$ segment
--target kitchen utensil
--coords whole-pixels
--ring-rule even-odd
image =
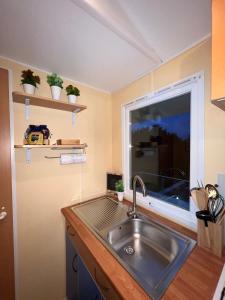
[[[214,210],[213,214],[214,212],[214,216],[216,222],[219,216],[223,212],[224,206],[224,198],[221,196],[219,196],[219,198],[215,200]]]
[[[211,215],[209,211],[207,210],[202,210],[197,212],[196,213],[196,217],[199,219],[204,221],[205,227],[205,231],[207,240],[207,244],[210,249],[210,237],[209,233],[208,222],[213,222],[212,216]]]
[[[215,200],[211,198],[209,198],[208,201],[208,209],[211,215],[214,216],[214,212]]]
[[[202,180],[198,181],[197,179],[198,188],[200,189],[203,188],[204,190],[204,186]]]
[[[222,211],[224,207],[224,199],[219,193],[217,189],[214,185],[208,184],[207,184],[205,188],[208,195],[208,209],[215,223],[217,221],[217,217],[219,216]]]
[[[205,187],[205,189],[208,195],[208,199],[209,198],[215,199],[219,197],[219,193],[217,189],[214,185],[210,184],[207,184]]]
[[[221,224],[224,218],[225,214],[224,200],[222,196],[220,196],[215,186],[209,184],[203,189],[203,183],[196,182],[198,183],[198,187],[191,191],[196,198],[197,203],[199,208],[205,206],[205,208],[195,213],[198,220],[197,225],[198,223],[198,245],[201,247],[210,249],[212,252],[220,257],[222,256],[223,242],[223,236],[224,236],[223,232],[224,226]]]
[[[205,224],[205,226],[208,226],[208,221],[213,222],[213,219],[209,211],[207,210],[200,210],[202,211],[197,211],[196,213],[196,217],[199,219],[204,220]]]
[[[215,223],[218,216],[219,216],[222,211],[224,207],[224,199],[220,196],[216,199],[209,198],[208,203],[208,209],[214,220]]]

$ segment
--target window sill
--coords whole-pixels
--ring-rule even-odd
[[[138,205],[150,211],[163,217],[187,228],[195,232],[197,232],[197,223],[196,218],[194,213],[185,210],[170,204],[164,202],[154,198],[148,196],[144,198],[140,193],[137,193],[137,205]],[[129,192],[125,192],[125,197],[128,201],[132,202],[132,191],[127,191]]]

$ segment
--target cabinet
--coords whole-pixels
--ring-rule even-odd
[[[224,56],[225,50],[225,0],[213,0],[212,3],[212,85],[211,89],[212,93],[211,98],[214,100],[211,102],[217,106],[224,110],[225,110],[225,88],[224,84],[225,76],[225,54]]]
[[[88,271],[85,265],[82,260],[79,256],[77,256],[78,262],[77,261],[78,269],[78,299],[81,300],[83,299],[88,300],[103,300],[103,299],[94,281]]]
[[[67,299],[70,300],[78,300],[78,282],[77,263],[77,259],[78,255],[73,246],[70,240],[66,234],[66,289]]]
[[[84,285],[81,285],[83,278],[82,274],[84,274],[83,272],[79,273],[79,269],[82,261],[84,265],[88,271],[88,275],[98,288],[99,291],[101,292],[102,298],[96,298],[96,300],[104,299],[111,300],[119,300],[124,299],[118,293],[116,289],[112,284],[109,278],[105,274],[100,266],[96,261],[89,249],[83,242],[75,228],[67,220],[66,224],[67,234],[70,240],[75,247],[75,253],[78,254],[76,264],[78,267],[77,271],[78,275],[78,280],[74,286],[77,286],[78,294],[78,300],[88,300],[94,298],[79,298],[79,288]],[[90,282],[91,281],[87,280],[87,285],[90,292],[93,289],[89,287]]]
[[[66,282],[67,300],[103,300],[103,298],[95,283],[87,269],[84,263],[74,247],[67,235],[66,238]]]

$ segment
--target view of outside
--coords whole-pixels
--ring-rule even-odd
[[[133,176],[137,174],[141,176],[145,183],[149,195],[187,210],[189,210],[189,192],[190,170],[190,113],[191,93],[183,95],[137,109],[130,112],[131,130],[131,155],[130,159],[131,163],[131,187]]]

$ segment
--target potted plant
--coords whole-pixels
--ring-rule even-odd
[[[68,98],[68,102],[71,103],[76,103],[76,97],[79,96],[80,96],[80,92],[78,88],[72,85],[68,85],[66,88],[66,90]]]
[[[124,191],[124,187],[123,182],[122,180],[118,180],[115,184],[115,188],[117,192],[118,200],[121,201],[123,200]]]
[[[32,71],[29,69],[27,70],[23,70],[22,73],[21,77],[21,82],[23,86],[24,91],[25,93],[33,95],[37,86],[37,84],[40,84],[40,77],[38,76],[34,76]]]
[[[60,99],[61,91],[63,87],[62,84],[63,84],[63,80],[55,73],[50,74],[52,75],[47,75],[47,82],[49,85],[51,89],[52,97],[54,100],[58,100]]]

